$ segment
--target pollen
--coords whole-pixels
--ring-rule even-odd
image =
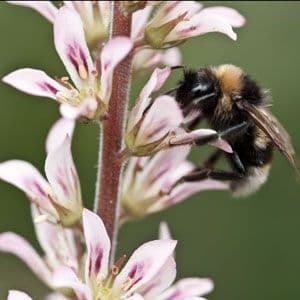
[[[82,64],[81,63],[78,67],[78,71],[80,78],[84,80],[88,78],[88,74],[86,69],[84,65]]]

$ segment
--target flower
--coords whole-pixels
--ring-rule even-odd
[[[31,300],[33,299],[26,294],[26,293],[19,291],[15,290],[11,290],[10,292],[9,290],[9,294],[7,300]]]
[[[68,7],[73,10],[79,14],[83,23],[84,33],[85,31],[85,37],[90,49],[95,48],[100,42],[105,40],[108,36],[110,16],[111,14],[110,1],[63,1],[64,5]],[[23,6],[29,7],[37,11],[53,24],[58,13],[58,8],[50,1],[7,1],[8,3]]]
[[[166,95],[159,96],[152,101],[150,95],[160,89],[170,74],[170,68],[166,67],[163,69],[156,68],[148,81],[141,91],[135,104],[130,113],[128,121],[125,139],[126,148],[121,155],[125,157],[129,155],[138,156],[149,156],[163,149],[167,149],[173,145],[191,144],[196,140],[205,136],[216,133],[216,131],[209,129],[201,129],[190,132],[186,132],[181,128],[184,121],[184,117],[178,104],[173,97]],[[231,147],[222,139],[218,138],[211,143],[227,152],[232,152]]]
[[[108,41],[102,49],[100,56],[100,64],[98,59],[93,62],[85,40],[82,22],[79,15],[73,10],[64,5],[58,12],[54,24],[54,35],[55,47],[69,74],[75,86],[68,81],[68,77],[54,80],[43,71],[29,68],[20,69],[9,74],[3,78],[4,82],[22,91],[33,95],[51,98],[61,103],[61,112],[64,117],[74,120],[81,116],[91,120],[100,118],[105,115],[111,93],[112,85],[112,77],[114,69],[119,62],[128,54],[132,47],[132,43],[129,38],[123,37],[116,37]]]
[[[122,269],[121,266],[124,262],[126,256],[122,256],[112,267],[109,267],[109,260],[111,247],[109,238],[106,231],[102,220],[95,214],[84,208],[83,213],[83,230],[87,250],[85,262],[85,271],[82,279],[71,268],[63,267],[56,271],[53,277],[53,281],[55,286],[63,288],[72,288],[80,300],[104,299],[153,299],[153,296],[166,289],[173,281],[176,275],[176,268],[173,256],[173,252],[177,242],[173,240],[157,240],[146,243],[136,249]],[[153,295],[148,297],[147,295]]]
[[[31,269],[33,273],[49,287],[55,290],[56,286],[53,284],[52,277],[54,271],[62,266],[68,266],[77,272],[79,269],[79,264],[78,259],[80,255],[77,250],[75,240],[75,235],[74,231],[68,228],[64,228],[59,224],[46,221],[42,222],[34,222],[35,231],[40,245],[44,253],[42,258],[29,243],[24,238],[14,233],[10,232],[0,233],[0,251],[12,254],[18,257]],[[32,217],[34,221],[41,216],[39,208],[34,204],[32,204]]]
[[[227,185],[216,180],[208,179],[195,182],[185,182],[174,186],[182,177],[192,171],[196,167],[186,159],[192,147],[188,146],[181,146],[161,151],[151,158],[147,157],[134,157],[130,159],[125,173],[122,191],[122,219],[143,217],[147,214],[161,210],[176,204],[186,199],[193,194],[208,189],[228,189]]]
[[[71,140],[69,136],[60,131],[60,140],[55,140],[55,133],[52,131],[52,137],[48,137],[47,144],[49,152],[46,159],[45,166],[45,171],[48,181],[48,183],[36,168],[27,162],[19,160],[11,160],[0,163],[0,179],[12,184],[24,191],[31,202],[36,204],[46,217],[55,222],[60,222],[65,226],[71,226],[80,220],[82,209],[82,203],[80,183],[76,169],[73,160],[71,152]],[[69,130],[68,126],[57,126],[57,132],[60,130]],[[59,141],[63,142],[58,144]],[[62,135],[64,138],[62,141]]]
[[[145,29],[144,36],[145,41],[155,48],[161,48],[167,46],[173,46],[189,38],[211,32],[220,32],[225,34],[234,40],[236,40],[236,34],[232,29],[232,27],[240,27],[244,25],[245,21],[244,17],[239,14],[236,10],[225,7],[211,7],[203,9],[200,3],[193,1],[165,1],[159,8],[152,19],[147,25]]]

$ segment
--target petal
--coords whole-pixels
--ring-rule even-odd
[[[51,273],[50,271],[42,259],[29,243],[24,239],[20,236],[14,233],[7,232],[0,234],[0,251],[9,253],[14,255],[21,259],[32,271],[32,272],[46,284],[51,286]]]
[[[180,50],[176,46],[165,51],[164,52],[162,56],[161,62],[165,65],[170,67],[180,65],[182,61],[182,56]]]
[[[144,9],[140,10],[134,12],[132,16],[132,24],[131,35],[131,39],[135,41],[136,40],[139,38],[142,38],[147,21],[151,13],[152,9],[152,7],[150,6],[146,6]]]
[[[14,87],[15,88],[31,95],[46,97],[51,98],[56,100],[56,92],[61,91],[67,90],[64,87],[50,77],[43,71],[35,69],[27,68],[23,68],[25,69],[20,69],[13,72],[5,76],[2,81]]]
[[[148,284],[144,287],[142,292],[140,293],[147,299],[153,299],[157,297],[163,291],[170,286],[176,277],[176,265],[175,261],[173,257],[170,257],[166,263],[163,266],[152,280],[148,282]]]
[[[82,281],[80,280],[72,269],[67,267],[60,267],[59,269],[55,270],[55,271],[52,278],[53,284],[56,288],[72,288],[76,294],[79,299],[80,300],[90,300],[92,299],[88,286],[82,283]]]
[[[51,2],[52,1],[5,1],[9,3],[22,6],[29,7],[37,11],[49,21],[52,23],[53,23],[58,10]]]
[[[52,294],[47,295],[45,299],[46,300],[69,300],[71,299],[64,296],[62,294],[54,293],[50,293]]]
[[[172,239],[172,237],[167,222],[161,222],[159,228],[159,239],[166,240]]]
[[[176,241],[172,240],[156,240],[144,244],[137,249],[132,255],[126,265],[121,272],[116,278],[114,283],[112,289],[116,291],[120,291],[124,283],[129,280],[131,281],[131,286],[127,292],[129,294],[136,292],[143,289],[158,273],[170,258],[172,255],[176,245]]]
[[[135,105],[130,113],[128,124],[128,131],[131,131],[135,124],[139,121],[148,105],[150,104],[150,100],[149,98],[151,93],[159,90],[161,87],[165,82],[169,76],[171,72],[170,68],[167,67],[163,69],[156,68],[152,74],[150,78],[143,88],[139,95],[138,99]]]
[[[151,107],[147,113],[142,123],[139,131],[136,137],[136,146],[144,145],[158,140],[172,130],[175,130],[183,121],[183,117],[182,112],[174,98],[166,95],[162,95],[155,99]]]
[[[101,66],[101,89],[100,98],[107,104],[110,97],[112,85],[112,77],[114,69],[127,55],[130,51],[132,49],[133,45],[132,41],[128,37],[118,36],[120,37],[115,37],[109,40],[103,48],[100,56]]]
[[[142,295],[136,294],[128,298],[126,299],[128,300],[144,300],[144,297],[140,296]]]
[[[228,184],[215,180],[209,179],[201,180],[196,182],[184,183],[174,188],[169,195],[163,197],[150,208],[149,211],[152,212],[158,211],[170,206],[178,203],[186,199],[192,195],[201,191],[208,190],[226,190],[229,188]]]
[[[14,290],[10,290],[9,293],[7,300],[32,300],[31,296],[30,298],[26,293],[20,291]]]
[[[206,137],[218,133],[214,130],[210,129],[197,129],[199,130],[194,130],[190,132],[182,132],[182,131],[173,138],[172,138],[170,142],[172,145],[176,145],[189,144],[194,142],[198,139],[204,138]],[[231,153],[232,153],[232,149],[230,145],[224,140],[220,138],[215,139],[217,140],[207,143],[216,146],[217,147],[226,152]]]
[[[48,265],[53,269],[55,269],[61,265],[65,265],[77,270],[78,266],[77,261],[77,250],[75,244],[74,232],[70,229],[63,228],[60,224],[45,221],[43,222],[34,222],[34,226],[36,235],[40,245],[43,250],[45,254]],[[37,218],[42,215],[40,211],[33,203],[31,206],[32,210],[32,214],[33,220],[37,220]]]
[[[82,116],[89,118],[93,118],[93,117],[98,105],[94,98],[88,97],[78,106],[72,106],[68,104],[62,104],[60,107],[60,111],[63,117],[71,120],[75,120]]]
[[[58,119],[51,128],[47,136],[46,143],[46,152],[48,153],[52,151],[62,144],[67,136],[69,136],[71,140],[72,138],[75,126],[75,121],[69,119],[63,118]]]
[[[80,183],[76,169],[74,163],[72,156],[71,149],[71,140],[69,136],[66,136],[63,143],[48,154],[45,164],[45,171],[46,175],[54,193],[55,197],[54,201],[61,206],[72,211],[76,213],[80,213],[82,204],[81,195]]]
[[[105,278],[107,274],[109,261],[110,247],[111,247],[109,238],[104,225],[101,219],[97,215],[90,211],[84,208],[83,213],[83,227],[85,239],[87,250],[87,255],[85,269],[85,277],[87,282],[90,281],[95,284],[97,275],[100,274]]]
[[[88,80],[90,85],[91,85],[94,79],[92,72],[94,68],[92,60],[86,42],[82,22],[80,17],[73,9],[63,6],[59,11],[54,23],[54,40],[56,49],[68,72],[74,83],[78,89],[81,89],[85,81]]]
[[[212,280],[204,278],[187,278],[179,281],[173,286],[164,293],[163,293],[159,299],[164,300],[182,300],[189,299],[196,296],[201,296],[211,292],[212,291],[214,286]]]
[[[210,7],[206,8],[201,11],[202,16],[208,15],[213,16],[217,16],[221,18],[232,26],[235,27],[240,27],[244,25],[246,21],[244,17],[236,10],[228,7],[223,7],[213,6],[215,7]]]
[[[11,160],[1,163],[0,164],[0,179],[1,179],[17,187],[27,194],[32,201],[36,203],[41,207],[56,216],[56,212],[53,207],[50,200],[48,195],[51,194],[51,189],[49,185],[36,168],[29,163],[19,160]]]
[[[237,37],[236,33],[232,30],[232,26],[223,18],[218,16],[209,14],[205,15],[204,13],[203,16],[201,11],[195,15],[188,21],[179,23],[173,31],[166,37],[165,42],[171,42],[189,38],[211,32],[220,32],[230,37],[232,39],[236,41]]]
[[[139,178],[141,182],[145,182],[148,187],[155,184],[156,188],[158,189],[157,193],[165,189],[168,189],[171,184],[172,186],[176,177],[174,175],[178,167],[187,157],[190,152],[191,148],[190,146],[181,146],[179,147],[173,147],[173,148],[161,151],[154,156],[151,160],[143,169],[139,174]],[[169,180],[172,178],[174,180]]]

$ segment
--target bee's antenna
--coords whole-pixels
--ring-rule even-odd
[[[171,95],[175,92],[176,92],[179,86],[176,86],[176,87],[169,90],[165,92],[164,91],[164,95]]]
[[[175,65],[177,66],[172,66],[171,69],[172,71],[178,69],[186,69],[186,66],[182,65]]]

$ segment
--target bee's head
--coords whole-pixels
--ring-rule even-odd
[[[184,78],[180,81],[176,91],[176,100],[181,106],[183,112],[187,114],[189,112],[194,109],[198,109],[204,112],[208,112],[214,110],[217,104],[218,99],[220,92],[220,88],[219,83],[216,77],[212,71],[208,68],[203,68],[197,71],[188,70],[184,69]]]

